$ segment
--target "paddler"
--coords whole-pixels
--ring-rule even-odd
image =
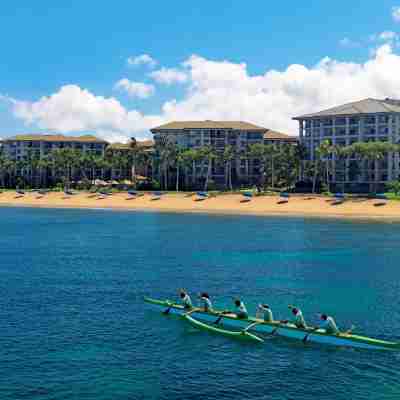
[[[185,310],[189,310],[193,309],[193,307],[191,299],[187,292],[183,289],[182,288],[179,292],[179,294],[180,298]]]
[[[234,302],[235,306],[236,306],[236,310],[235,315],[236,313],[237,318],[242,319],[246,319],[248,318],[248,314],[247,309],[245,305],[240,299],[236,299]]]
[[[337,335],[341,333],[340,332],[333,317],[329,316],[326,314],[322,314],[320,315],[321,323],[321,327],[323,330],[324,328],[326,333],[331,334]]]
[[[272,312],[268,304],[260,304],[259,303],[257,312],[260,314],[263,314],[265,323],[266,322],[272,322],[274,321]]]
[[[298,328],[303,329],[307,329],[307,326],[304,319],[303,314],[300,308],[289,305],[288,308],[291,309],[292,313],[294,316],[293,324]]]
[[[204,311],[209,312],[213,312],[213,308],[212,303],[208,294],[209,293],[203,292],[202,292],[199,297],[203,304]]]

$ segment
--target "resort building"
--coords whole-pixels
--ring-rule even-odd
[[[151,178],[153,173],[151,160],[154,152],[154,140],[137,140],[132,137],[130,143],[113,143],[108,146],[106,150],[106,154],[111,157],[117,157],[120,155],[124,155],[136,148],[140,154],[136,167],[136,175],[142,178]],[[111,173],[113,179],[131,179],[132,175],[132,170],[128,167],[116,170]]]
[[[221,159],[225,149],[228,145],[232,146],[236,155],[234,160],[231,164],[231,168],[232,182],[236,184],[248,184],[255,183],[259,180],[260,168],[260,164],[259,160],[252,160],[248,159],[244,156],[248,146],[256,143],[261,144],[264,142],[264,135],[268,130],[265,128],[249,123],[240,121],[214,121],[208,120],[204,121],[181,121],[171,122],[155,128],[150,129],[154,136],[155,145],[161,147],[168,143],[176,144],[183,149],[198,149],[210,145]],[[198,185],[205,180],[207,172],[208,161],[204,160],[194,160],[192,168],[188,169],[186,178]],[[211,170],[211,180],[218,186],[224,185],[226,180],[226,171],[222,162],[214,161]]]
[[[387,98],[382,100],[370,98],[342,105],[322,111],[293,118],[299,122],[299,142],[307,148],[309,160],[314,160],[316,156],[315,149],[325,140],[329,140],[331,144],[339,146],[347,146],[357,142],[384,141],[392,143],[400,143],[400,100],[396,100]],[[346,190],[367,191],[369,186],[373,184],[381,188],[385,182],[399,179],[400,173],[400,162],[398,153],[390,153],[383,160],[371,162],[357,159],[353,156],[345,160],[336,159],[333,155],[332,162],[332,170],[329,178],[331,183],[344,185]]]
[[[45,134],[43,135],[31,135],[19,135],[3,140],[3,154],[9,159],[16,161],[24,160],[27,156],[40,158],[41,159],[55,149],[72,148],[87,153],[91,153],[99,156],[103,156],[108,142],[90,135],[87,135],[75,137],[70,136]]]
[[[299,140],[298,137],[294,136],[287,135],[287,134],[268,129],[267,130],[264,135],[264,144],[269,145],[277,145],[277,146],[289,144],[292,145],[297,145]]]

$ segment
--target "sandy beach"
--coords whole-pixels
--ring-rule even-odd
[[[153,200],[151,192],[136,198],[131,198],[125,193],[116,193],[103,198],[95,194],[80,192],[73,195],[66,195],[61,192],[52,192],[42,196],[34,192],[29,192],[22,196],[10,191],[0,193],[0,206],[17,206],[55,208],[100,208],[140,210],[150,210],[170,212],[196,212],[247,215],[276,215],[330,217],[386,219],[400,219],[400,202],[394,201],[383,202],[379,200],[367,199],[349,199],[338,205],[333,198],[314,196],[291,196],[288,202],[284,202],[277,196],[264,196],[254,197],[251,201],[245,202],[243,196],[236,194],[225,194],[199,201],[196,196],[182,193],[172,193],[164,194],[160,200]]]

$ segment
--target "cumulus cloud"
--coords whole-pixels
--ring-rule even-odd
[[[364,63],[344,62],[331,59],[327,57],[312,67],[296,64],[291,65],[283,70],[267,70],[264,74],[250,75],[246,63],[235,63],[225,60],[210,60],[195,54],[185,61],[183,67],[187,73],[188,83],[182,98],[166,101],[156,115],[145,114],[135,109],[129,110],[122,106],[117,99],[98,96],[75,85],[64,86],[56,93],[33,102],[15,100],[13,113],[28,124],[62,132],[82,132],[93,131],[110,140],[120,137],[127,138],[132,135],[149,136],[148,129],[171,120],[242,120],[255,123],[265,127],[295,134],[297,133],[297,123],[290,118],[296,116],[368,97],[382,98],[389,97],[399,98],[400,88],[400,56],[396,54],[390,44],[385,43]]]
[[[155,91],[155,89],[153,85],[140,82],[136,82],[128,80],[127,78],[123,78],[117,82],[114,86],[114,90],[121,90],[127,93],[131,97],[135,97],[143,99],[147,98],[153,95]]]
[[[360,45],[361,44],[357,41],[352,40],[346,37],[339,41],[339,43],[342,47],[351,48],[359,47]]]
[[[188,77],[185,71],[180,70],[176,68],[166,68],[164,67],[158,70],[157,70],[150,73],[149,76],[153,78],[156,82],[164,84],[169,85],[176,83],[183,83],[187,82],[188,78]]]
[[[396,22],[400,22],[400,6],[397,6],[392,8],[392,17]]]
[[[397,39],[398,38],[398,34],[392,31],[384,31],[378,35],[379,39],[383,41],[392,41]]]
[[[151,127],[162,122],[158,116],[144,115],[138,111],[125,109],[118,100],[112,97],[108,98],[94,95],[90,91],[83,89],[76,85],[65,85],[57,92],[49,96],[45,96],[34,102],[22,101],[13,99],[13,111],[15,116],[24,121],[26,125],[34,125],[40,128],[63,133],[94,132],[100,136],[111,141],[120,141],[128,139],[131,135],[146,131]]]
[[[146,65],[152,68],[156,66],[157,65],[157,61],[147,54],[141,54],[143,55],[136,56],[132,56],[127,59],[127,64],[131,66],[133,66]]]

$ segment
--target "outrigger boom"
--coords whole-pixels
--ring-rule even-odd
[[[233,314],[226,314],[221,311],[207,312],[201,309],[195,309],[190,312],[190,316],[186,314],[187,310],[181,305],[168,301],[159,300],[146,297],[143,300],[148,304],[157,309],[163,311],[168,310],[168,313],[181,315],[189,322],[193,325],[199,328],[208,330],[234,337],[240,335],[246,336],[243,332],[247,333],[258,339],[262,340],[252,333],[252,332],[276,335],[303,341],[306,336],[308,342],[312,342],[331,345],[359,348],[378,350],[389,350],[400,351],[400,343],[393,342],[356,335],[349,333],[342,333],[338,335],[332,334],[328,334],[322,329],[301,329],[290,323],[283,323],[278,321],[268,322],[252,317],[245,319],[239,319]],[[233,332],[223,328],[232,328],[238,330]],[[217,328],[216,324],[220,324]]]

